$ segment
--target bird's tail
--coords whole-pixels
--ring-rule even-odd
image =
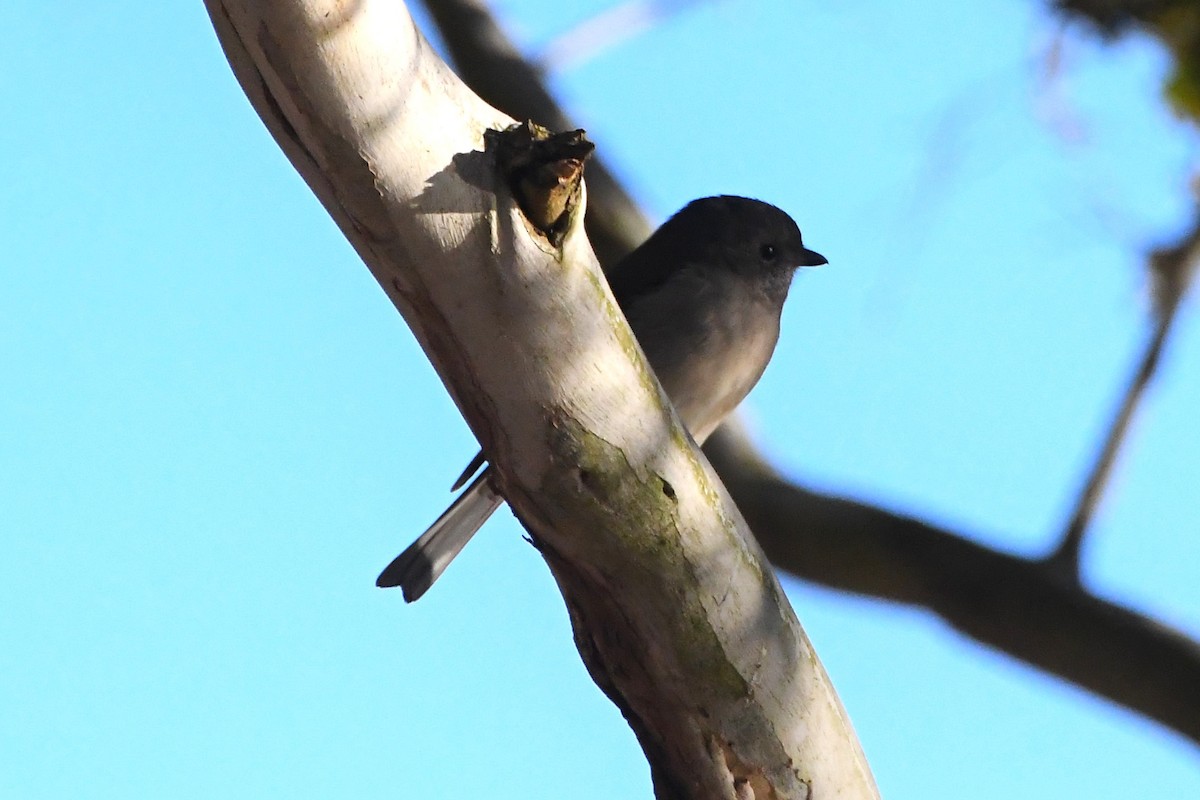
[[[413,602],[421,597],[440,576],[451,562],[504,500],[490,486],[491,468],[482,473],[429,528],[383,570],[377,579],[376,586],[383,588],[401,586],[406,602]]]

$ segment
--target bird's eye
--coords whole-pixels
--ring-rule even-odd
[[[774,245],[769,244],[765,244],[760,247],[760,255],[763,260],[769,262],[774,260],[777,255],[777,250]]]

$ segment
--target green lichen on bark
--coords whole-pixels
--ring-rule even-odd
[[[573,465],[573,480],[559,478],[544,489],[552,502],[556,493],[567,492],[572,496],[554,506],[577,509],[580,502],[593,506],[592,512],[577,518],[589,520],[587,527],[565,520],[580,538],[570,549],[572,557],[585,560],[592,569],[613,582],[609,588],[620,593],[622,603],[630,602],[632,614],[644,613],[644,604],[652,604],[662,623],[656,627],[670,639],[652,645],[667,652],[685,668],[689,679],[705,680],[715,697],[730,703],[748,697],[749,684],[728,653],[709,616],[710,603],[703,600],[704,587],[692,559],[699,557],[689,546],[679,525],[676,497],[664,490],[664,481],[658,474],[635,469],[622,449],[567,419],[555,425],[559,440],[554,447],[559,456]],[[722,527],[732,539],[727,546],[743,548],[732,523],[721,513]],[[703,495],[711,513],[720,513],[720,494],[709,489]],[[611,537],[595,536],[594,523],[601,522]],[[701,467],[697,464],[696,480],[707,482]],[[614,515],[620,516],[620,524],[612,524]],[[686,443],[676,439],[671,445],[680,446]]]

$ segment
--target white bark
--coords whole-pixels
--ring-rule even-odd
[[[206,0],[209,13],[236,77],[275,138],[345,233],[414,332],[499,471],[501,490],[543,551],[571,612],[580,651],[595,680],[624,712],[649,758],[659,798],[873,798],[878,794],[845,713],[770,568],[722,486],[669,411],[598,270],[577,217],[560,251],[529,226],[483,145],[484,132],[513,122],[475,97],[434,54],[397,0]]]

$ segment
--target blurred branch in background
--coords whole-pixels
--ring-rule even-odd
[[[1092,511],[1102,492],[1112,456],[1101,457],[1081,496],[1078,533],[1065,535],[1058,553],[1048,559],[1025,559],[977,544],[971,536],[864,503],[814,492],[783,480],[767,465],[740,426],[727,425],[709,441],[706,452],[774,565],[802,579],[841,590],[928,609],[966,635],[1155,720],[1200,744],[1200,644],[1152,619],[1094,596],[1078,581],[1078,548]],[[524,59],[478,0],[425,0],[465,81],[486,100],[510,114],[562,130],[576,127],[550,96],[537,69]],[[597,158],[588,168],[588,230],[601,262],[608,264],[641,242],[650,231],[643,214]],[[1154,371],[1200,249],[1200,222],[1180,245],[1157,252],[1151,259],[1158,281],[1156,330],[1125,400],[1131,414]],[[1126,426],[1119,417],[1101,453],[1116,452]],[[1077,6],[1116,8],[1118,3],[1058,2],[1065,13],[1078,13]],[[1145,2],[1130,4],[1146,10],[1194,4]],[[1101,27],[1108,34],[1118,33],[1123,21]]]
[[[1007,554],[974,542],[964,534],[860,502],[815,492],[782,479],[757,453],[743,434],[727,423],[705,446],[705,451],[772,562],[801,579],[837,589],[931,610],[965,635],[1150,717],[1200,743],[1200,644],[1154,620],[1094,596],[1043,562]]]
[[[1200,256],[1200,215],[1177,244],[1154,251],[1148,259],[1154,299],[1152,327],[1134,373],[1127,385],[1095,461],[1083,485],[1057,548],[1045,559],[1048,566],[1061,572],[1064,578],[1078,582],[1082,546],[1091,521],[1099,505],[1134,416],[1158,370],[1180,306],[1191,285]],[[1172,56],[1172,71],[1164,88],[1164,95],[1181,117],[1200,124],[1200,5],[1193,0],[1056,0],[1055,7],[1066,21],[1082,21],[1110,40],[1133,31],[1157,38]]]
[[[537,59],[543,69],[550,71],[562,70],[589,60],[605,50],[661,23],[677,13],[707,0],[626,0],[587,18],[554,39],[541,53]]]
[[[1128,434],[1134,414],[1161,363],[1161,357],[1177,317],[1177,312],[1195,274],[1200,257],[1200,215],[1191,228],[1176,245],[1160,249],[1151,254],[1149,261],[1153,290],[1153,327],[1137,368],[1125,391],[1096,460],[1080,493],[1074,510],[1057,548],[1046,560],[1047,566],[1061,571],[1063,577],[1074,582],[1079,582],[1080,557],[1085,534],[1106,488],[1122,444]]]

